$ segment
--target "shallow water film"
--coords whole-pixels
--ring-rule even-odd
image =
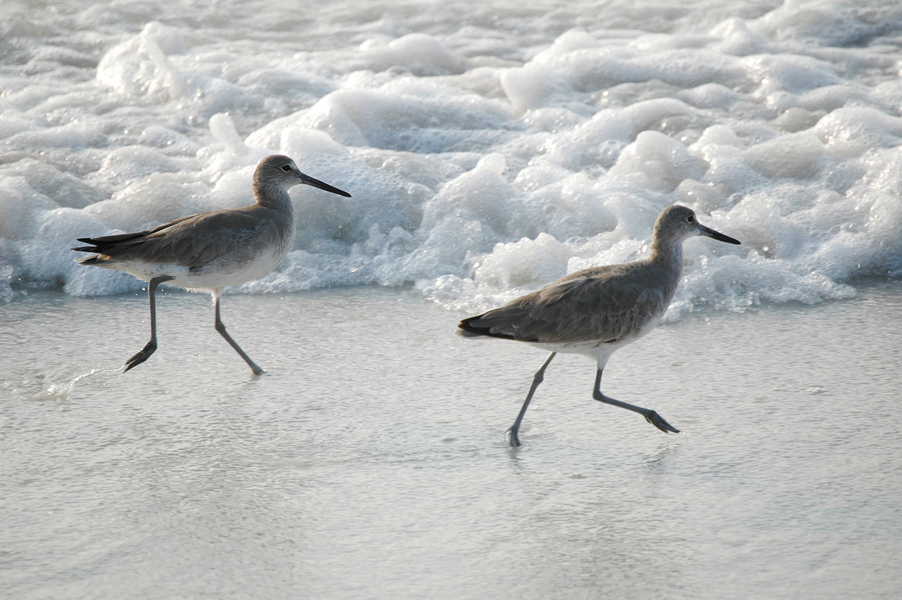
[[[898,400],[902,310],[902,6],[883,1],[467,2],[341,1],[327,3],[238,0],[215,2],[43,2],[3,0],[0,11],[0,596],[24,600],[104,598],[501,598],[744,599],[902,597],[901,434]],[[637,415],[592,401],[593,364],[580,356],[561,356],[552,363],[519,432],[523,447],[509,449],[505,435],[545,354],[515,343],[455,337],[456,322],[582,268],[644,258],[657,214],[673,202],[692,207],[702,223],[742,241],[736,247],[697,237],[686,241],[684,277],[661,327],[613,356],[605,370],[604,393],[657,411],[683,433],[665,436]],[[161,286],[157,296],[160,348],[146,363],[123,375],[122,364],[148,340],[146,284],[128,275],[75,264],[75,238],[135,231],[190,213],[249,204],[254,165],[273,152],[291,156],[305,173],[352,193],[346,199],[301,185],[290,192],[298,218],[294,249],[272,274],[227,290],[221,311],[230,333],[267,372],[256,378],[214,329],[208,298]]]

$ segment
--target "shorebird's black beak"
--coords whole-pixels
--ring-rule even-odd
[[[741,245],[740,241],[739,241],[700,224],[699,223],[699,228],[700,234],[714,239],[719,241],[737,245]]]
[[[351,197],[351,195],[344,191],[302,173],[300,173],[300,177],[301,183],[308,185],[336,194],[346,197]]]

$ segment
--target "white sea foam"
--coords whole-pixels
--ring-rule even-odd
[[[75,238],[138,229],[189,213],[249,203],[252,168],[261,157],[276,152],[292,156],[306,173],[351,192],[350,200],[300,187],[292,192],[299,218],[297,245],[277,271],[232,291],[249,293],[286,292],[339,285],[414,285],[446,307],[473,309],[500,302],[582,267],[644,257],[655,216],[675,201],[696,208],[703,223],[743,241],[739,248],[701,239],[686,242],[686,272],[669,318],[702,306],[740,309],[761,302],[815,302],[852,296],[859,276],[902,276],[902,7],[880,2],[682,3],[662,12],[626,5],[536,3],[527,10],[507,1],[477,8],[453,2],[430,6],[429,15],[410,15],[388,2],[341,2],[314,22],[302,10],[237,0],[211,14],[206,6],[184,6],[178,21],[155,22],[165,11],[150,4],[138,14],[123,5],[103,9],[76,0],[55,11],[29,11],[12,2],[0,8],[3,62],[0,102],[0,299],[8,300],[27,287],[61,286],[72,295],[108,294],[140,289],[142,283],[123,274],[80,267],[73,263]]]

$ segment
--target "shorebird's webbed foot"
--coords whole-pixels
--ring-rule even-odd
[[[664,432],[680,433],[680,431],[672,426],[654,410],[649,410],[647,414],[644,414],[645,419],[660,430]]]
[[[626,409],[640,414],[650,423],[660,430],[664,432],[680,433],[680,431],[671,425],[654,410],[647,409],[627,403],[605,396],[600,389],[600,384],[602,373],[600,368],[597,372],[595,387],[593,391],[593,398],[601,402]]]
[[[137,353],[130,358],[128,360],[125,364],[125,368],[123,373],[144,362],[154,353],[157,348],[157,344],[155,340],[152,339]]]
[[[518,433],[512,426],[505,432],[509,433],[509,443],[511,447],[519,447],[521,444],[518,437]]]

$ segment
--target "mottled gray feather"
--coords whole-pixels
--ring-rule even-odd
[[[649,278],[657,276],[658,269],[648,260],[635,263],[597,267],[574,273],[539,290],[521,297],[499,308],[466,320],[469,326],[483,334],[517,340],[550,343],[573,343],[589,341],[615,342],[632,336],[669,304],[679,278],[665,275],[665,285],[649,286]]]
[[[175,264],[192,268],[199,268],[209,264],[226,255],[233,255],[236,259],[259,244],[272,239],[269,234],[279,226],[274,219],[265,217],[269,209],[252,205],[238,209],[209,212],[181,218],[143,232],[83,239],[82,241],[94,244],[95,248],[86,248],[82,251],[93,251],[110,260],[123,262],[136,261],[152,264]]]

